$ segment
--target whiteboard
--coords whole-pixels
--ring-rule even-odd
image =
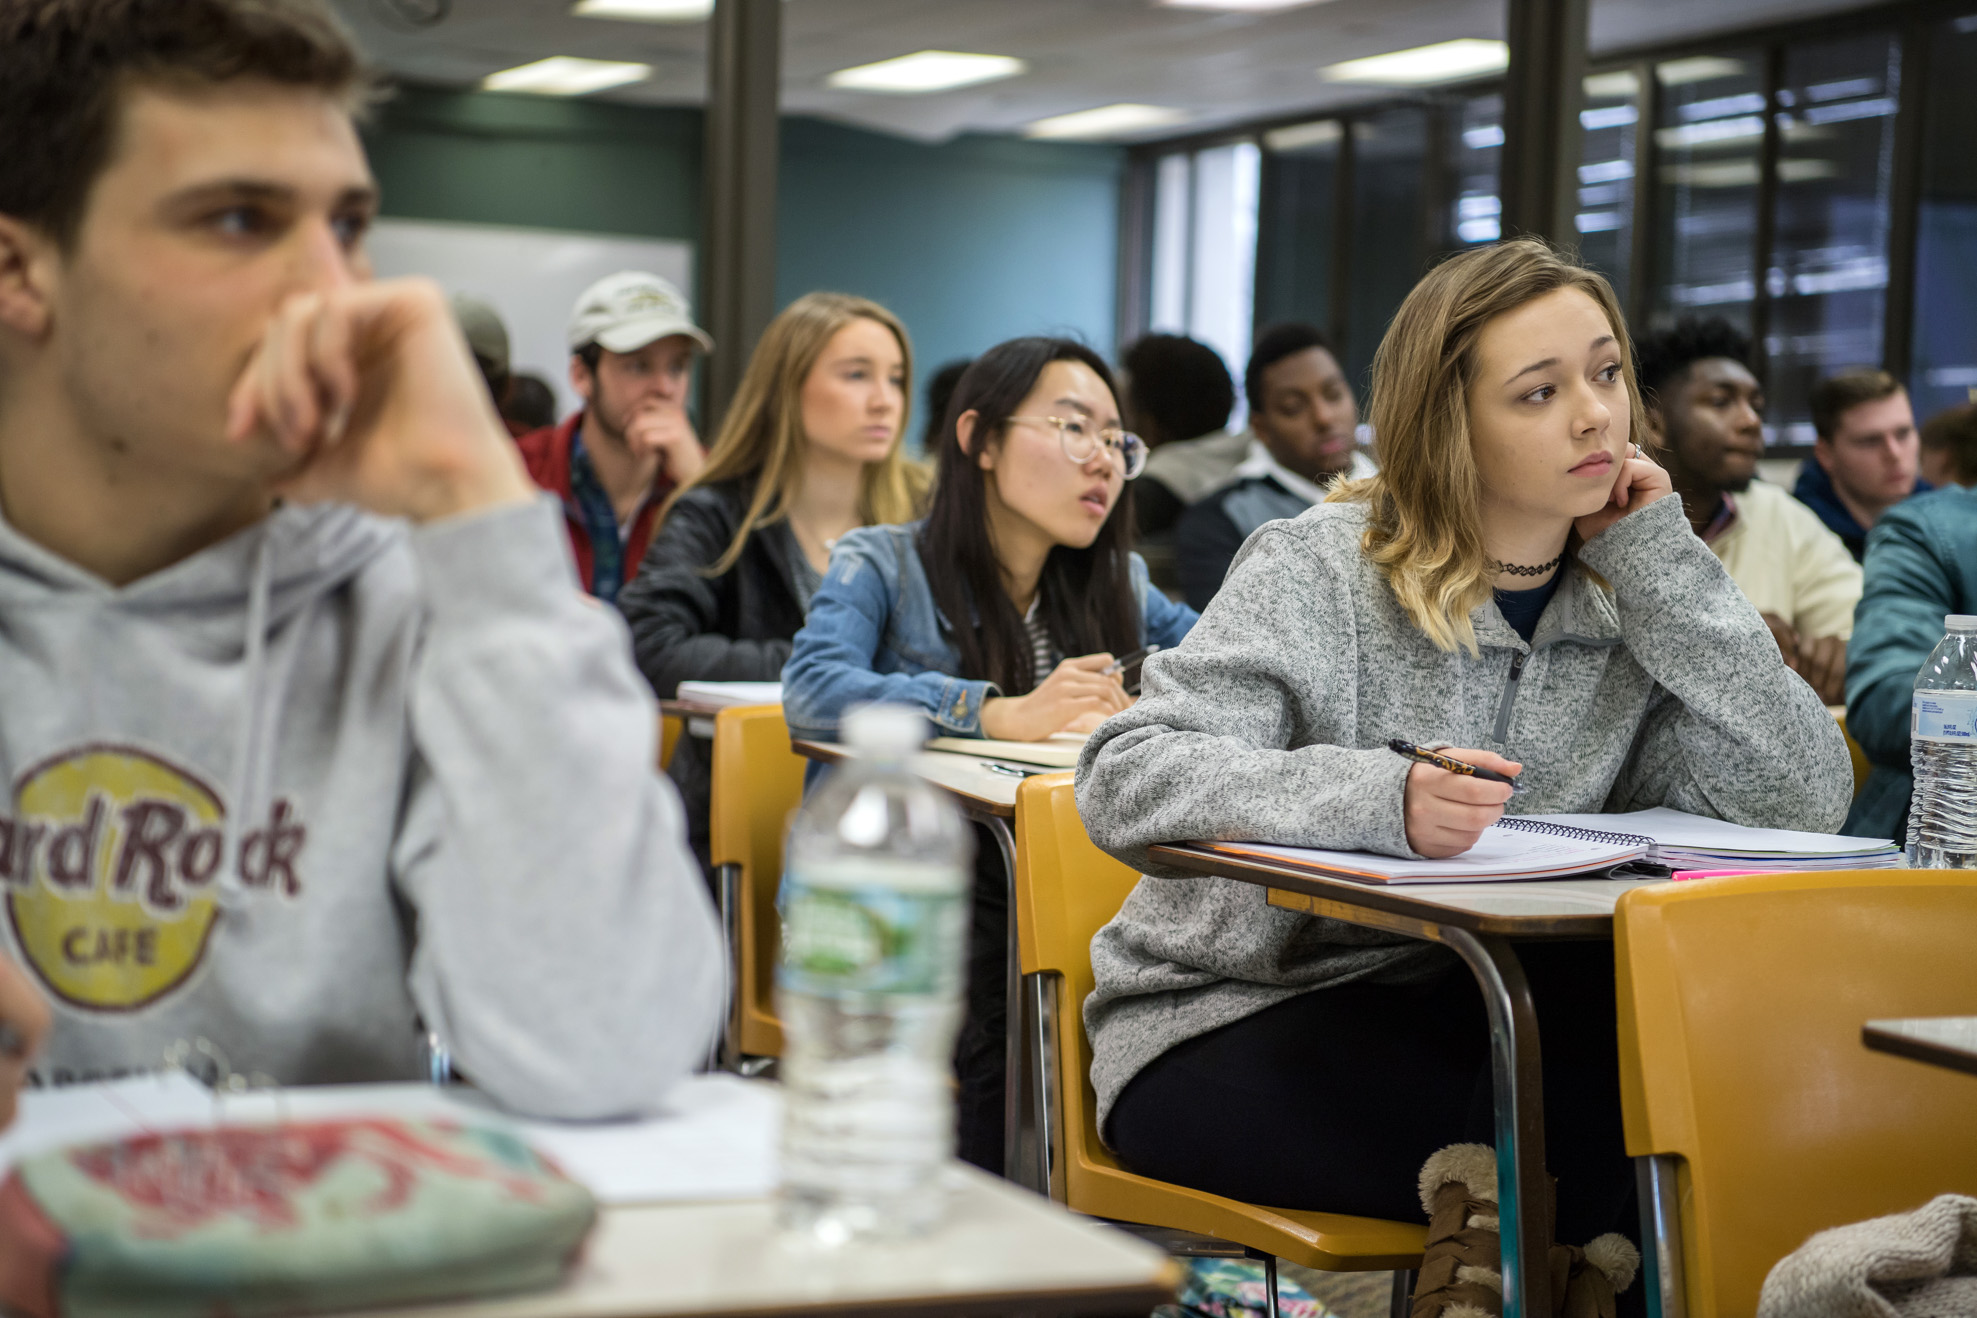
[[[477,297],[495,308],[509,329],[512,370],[540,375],[556,390],[559,417],[574,411],[579,401],[568,381],[569,350],[564,330],[577,297],[594,281],[621,270],[640,270],[665,277],[692,297],[692,243],[554,230],[381,217],[373,226],[366,244],[378,277],[422,275],[435,279],[449,292]]]

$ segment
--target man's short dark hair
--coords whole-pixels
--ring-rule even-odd
[[[1683,317],[1673,327],[1647,331],[1635,338],[1636,378],[1646,403],[1652,407],[1660,390],[1700,359],[1727,358],[1753,370],[1750,339],[1722,317],[1705,317]]]
[[[1846,412],[1859,405],[1888,398],[1903,390],[1903,386],[1892,374],[1877,368],[1863,367],[1844,371],[1818,381],[1811,389],[1808,402],[1812,422],[1819,438],[1829,441],[1833,439]]]
[[[1129,376],[1128,390],[1132,398],[1133,425],[1157,431],[1149,440],[1182,441],[1205,435],[1226,425],[1235,403],[1234,387],[1228,369],[1215,350],[1191,337],[1154,333],[1141,338],[1127,348],[1121,362]]]
[[[122,96],[132,85],[201,86],[254,78],[346,97],[354,113],[371,87],[370,76],[345,29],[318,0],[0,0],[0,191],[0,212],[38,226],[66,246],[78,233],[93,184],[112,156]]]
[[[1308,349],[1320,348],[1337,358],[1337,353],[1328,336],[1316,326],[1302,322],[1282,322],[1267,327],[1256,336],[1244,376],[1244,390],[1249,410],[1252,415],[1265,410],[1264,377],[1269,368],[1285,358]]]
[[[1956,484],[1963,485],[1977,484],[1977,403],[1966,403],[1949,408],[1929,418],[1920,428],[1920,447],[1927,452],[1943,451],[1947,454],[1949,469]]]

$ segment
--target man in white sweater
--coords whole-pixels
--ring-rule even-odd
[[[1763,389],[1749,367],[1749,341],[1721,318],[1684,320],[1671,329],[1644,333],[1637,341],[1637,373],[1662,456],[1690,522],[1770,626],[1789,667],[1806,679],[1830,706],[1843,702],[1847,642],[1862,589],[1862,571],[1840,539],[1808,508],[1779,487],[1755,477],[1763,451]]]

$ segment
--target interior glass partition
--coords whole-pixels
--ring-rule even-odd
[[[1977,16],[1976,12],[1934,26],[1928,41],[1928,76],[1924,103],[1912,347],[1911,392],[1918,418],[1977,398],[1977,152],[1972,149],[1973,125],[1977,125]]]
[[[1689,57],[1665,61],[1655,66],[1659,107],[1655,126],[1656,170],[1654,189],[1656,279],[1650,297],[1651,316],[1660,323],[1685,315],[1721,315],[1747,332],[1753,329],[1760,180],[1766,109],[1762,53],[1755,50],[1736,54]]]
[[[1334,274],[1344,131],[1340,120],[1326,119],[1272,130],[1263,136],[1262,170],[1255,307],[1258,327],[1286,320],[1306,321],[1333,333]]]
[[[1818,378],[1844,367],[1881,364],[1885,354],[1884,335],[1900,45],[1892,33],[1786,46],[1777,96],[1779,137],[1764,343],[1770,416],[1779,442],[1808,446],[1814,438],[1806,399]]]
[[[1639,128],[1640,87],[1638,76],[1629,69],[1591,75],[1584,80],[1585,105],[1581,112],[1581,162],[1577,169],[1575,227],[1581,259],[1606,275],[1629,312],[1635,201],[1637,140]]]
[[[1427,109],[1417,106],[1402,106],[1353,121],[1353,165],[1348,304],[1342,350],[1348,379],[1363,399],[1373,354],[1395,310],[1427,268],[1429,258],[1427,188],[1430,123]]]

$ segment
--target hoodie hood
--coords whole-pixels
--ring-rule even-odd
[[[107,609],[167,625],[198,649],[243,645],[245,617],[258,580],[267,590],[266,629],[277,629],[325,594],[339,587],[406,536],[406,526],[338,504],[279,508],[267,518],[179,562],[119,588],[30,541],[0,517],[0,619],[21,609],[78,607]]]

